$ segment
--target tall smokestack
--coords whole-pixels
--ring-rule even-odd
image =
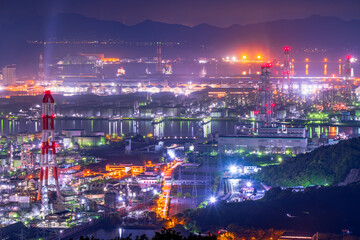
[[[162,57],[161,46],[161,42],[158,42],[157,45],[157,56],[156,71],[157,74],[162,74]]]
[[[42,83],[43,83],[45,79],[44,68],[43,57],[42,53],[40,53],[39,62],[39,66],[38,81]]]
[[[52,96],[50,91],[45,91],[45,94],[42,103],[42,136],[41,154],[40,161],[40,176],[38,194],[37,198],[38,200],[42,199],[42,211],[44,215],[50,214],[49,199],[48,193],[50,185],[49,182],[49,170],[52,171],[52,177],[57,195],[58,200],[61,200],[62,198],[59,186],[58,177],[58,168],[56,158],[56,149],[55,138],[54,125],[55,115],[54,106],[55,102]]]

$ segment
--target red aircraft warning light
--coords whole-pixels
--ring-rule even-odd
[[[348,59],[351,59],[351,55],[347,55],[346,58],[346,59],[350,60]]]
[[[271,68],[272,66],[272,64],[271,63],[267,63],[262,65],[261,64],[261,68]]]
[[[284,51],[290,51],[290,47],[286,46],[284,47]]]

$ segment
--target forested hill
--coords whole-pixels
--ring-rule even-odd
[[[227,226],[228,231],[234,231],[233,225],[248,229],[276,229],[293,230],[305,233],[317,232],[328,233],[341,233],[342,229],[349,229],[354,235],[360,235],[360,222],[358,220],[360,213],[359,203],[360,199],[360,183],[340,187],[310,187],[301,192],[292,192],[292,189],[288,189],[282,190],[278,187],[273,188],[266,192],[263,199],[255,201],[246,201],[239,203],[227,203],[223,201],[219,201],[204,208],[200,208],[196,210],[189,209],[182,213],[177,215],[179,221],[183,219],[188,219],[187,227],[195,224],[201,231],[205,232],[209,229],[216,228],[219,226]],[[333,239],[335,238],[324,237],[323,239]]]
[[[335,145],[328,146],[317,148],[313,152],[299,155],[276,166],[271,166],[263,168],[258,174],[254,176],[257,179],[272,186],[299,186],[337,184],[343,181],[351,169],[360,169],[360,138],[354,138],[349,140],[343,141]]]

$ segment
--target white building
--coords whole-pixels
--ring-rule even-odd
[[[14,65],[10,65],[12,66],[7,66],[3,67],[2,71],[3,79],[3,85],[5,86],[12,85],[16,85],[16,69]]]
[[[265,151],[273,153],[283,154],[290,150],[294,154],[305,153],[307,145],[307,138],[297,137],[276,137],[248,136],[218,136],[218,147],[219,151],[224,152],[230,150],[242,150],[250,152],[253,151]]]

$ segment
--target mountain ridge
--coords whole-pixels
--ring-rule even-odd
[[[83,16],[78,14],[61,14],[54,17],[35,16],[26,18],[16,22],[0,25],[0,50],[2,54],[0,58],[14,58],[10,55],[18,54],[18,50],[28,49],[27,41],[104,41],[127,42],[167,42],[174,43],[173,46],[179,46],[181,52],[175,56],[179,56],[184,53],[194,56],[222,56],[238,49],[260,48],[267,52],[277,49],[281,49],[286,44],[299,51],[306,48],[327,49],[333,51],[334,55],[359,53],[360,44],[358,40],[360,35],[357,29],[360,25],[360,20],[345,21],[336,17],[330,17],[314,15],[307,18],[291,20],[277,20],[255,24],[241,25],[235,24],[225,28],[216,27],[205,23],[190,27],[185,25],[164,23],[150,20],[146,20],[134,25],[126,25],[117,21],[100,20]],[[91,46],[72,46],[73,50],[69,50],[68,54],[74,51],[85,51],[92,52]],[[117,46],[111,45],[115,48],[124,48],[129,45]],[[134,55],[142,54],[139,49]],[[101,45],[96,51],[102,51]]]

